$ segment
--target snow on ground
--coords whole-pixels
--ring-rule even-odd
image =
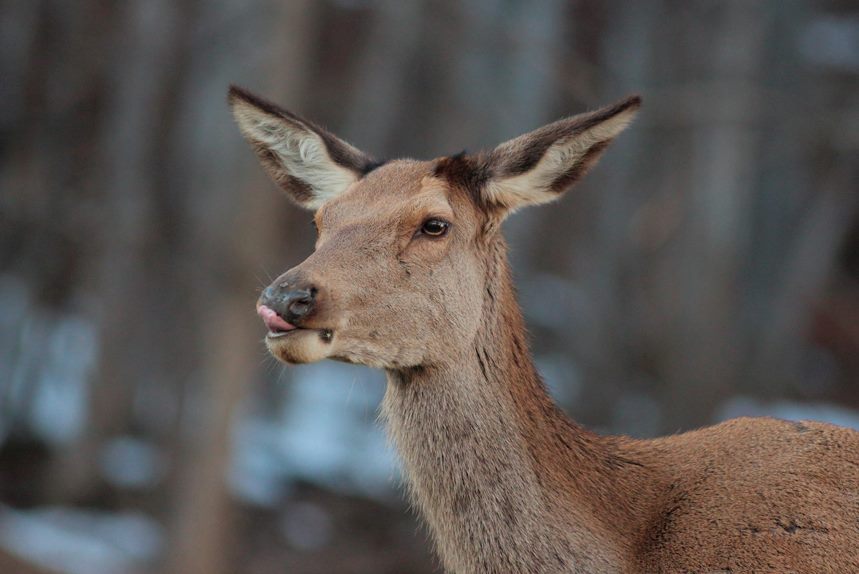
[[[80,433],[87,415],[87,392],[98,349],[97,333],[94,324],[82,316],[72,312],[49,311],[38,306],[33,300],[24,281],[11,274],[0,275],[0,387],[4,400],[0,414],[0,441],[14,421],[50,445],[59,446],[72,442]]]
[[[163,550],[164,540],[162,529],[153,519],[143,514],[129,512],[111,513],[62,507],[48,507],[30,510],[15,510],[0,505],[0,546],[10,553],[48,570],[64,574],[127,574],[143,570],[143,566],[157,559]]]
[[[297,368],[289,385],[289,400],[284,402],[278,416],[263,416],[253,413],[243,413],[237,419],[233,434],[233,463],[229,479],[233,490],[245,500],[260,505],[273,505],[281,496],[283,486],[296,479],[306,480],[342,492],[358,494],[384,499],[390,497],[399,474],[394,452],[388,444],[382,427],[374,420],[385,389],[379,372],[331,361]]]

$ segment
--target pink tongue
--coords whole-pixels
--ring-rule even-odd
[[[269,331],[275,332],[292,330],[296,328],[295,326],[289,323],[279,316],[275,311],[264,305],[260,305],[257,310],[258,314],[263,320]]]

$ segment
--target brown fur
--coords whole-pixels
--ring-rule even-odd
[[[315,253],[283,277],[300,277],[320,289],[315,313],[293,335],[266,341],[271,351],[287,363],[333,358],[385,369],[389,379],[382,412],[402,458],[411,497],[428,524],[446,570],[459,573],[568,573],[859,572],[859,433],[819,422],[793,423],[771,419],[739,419],[692,432],[651,440],[595,435],[568,419],[554,404],[534,368],[507,263],[506,246],[497,226],[508,211],[526,203],[539,203],[579,178],[629,119],[617,117],[639,103],[633,100],[523,136],[487,154],[426,162],[395,160],[351,183],[321,205],[316,214],[319,235]],[[420,233],[423,221],[439,217],[452,224],[443,238]],[[532,194],[520,180],[541,169]],[[569,163],[544,161],[553,150]],[[312,186],[300,191],[287,182],[288,193],[312,193]],[[315,199],[299,196],[298,203],[309,204]],[[253,141],[253,130],[244,125],[244,133]]]

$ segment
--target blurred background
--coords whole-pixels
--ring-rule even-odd
[[[643,112],[584,182],[557,204],[520,213],[505,226],[539,368],[566,411],[593,429],[644,437],[683,430],[746,413],[821,419],[859,427],[859,4],[855,1],[457,0],[7,0],[0,3],[0,570],[5,574],[438,573],[425,533],[403,502],[397,461],[374,417],[385,386],[381,372],[334,363],[286,368],[267,357],[253,304],[261,287],[312,251],[310,214],[294,208],[268,181],[233,124],[225,102],[228,83],[238,83],[321,123],[376,157],[429,157],[488,147],[562,116],[594,108],[638,91],[644,98]]]

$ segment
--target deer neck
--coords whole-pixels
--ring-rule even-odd
[[[527,348],[524,324],[514,295],[503,240],[499,239],[487,264],[482,324],[473,342],[448,363],[389,373],[383,413],[403,463],[411,496],[431,529],[445,566],[453,572],[622,572],[625,533],[616,526],[631,519],[606,506],[634,509],[635,504],[617,491],[632,488],[630,470],[642,469],[634,461],[620,456],[613,442],[588,432],[569,420],[553,403],[536,371]]]

